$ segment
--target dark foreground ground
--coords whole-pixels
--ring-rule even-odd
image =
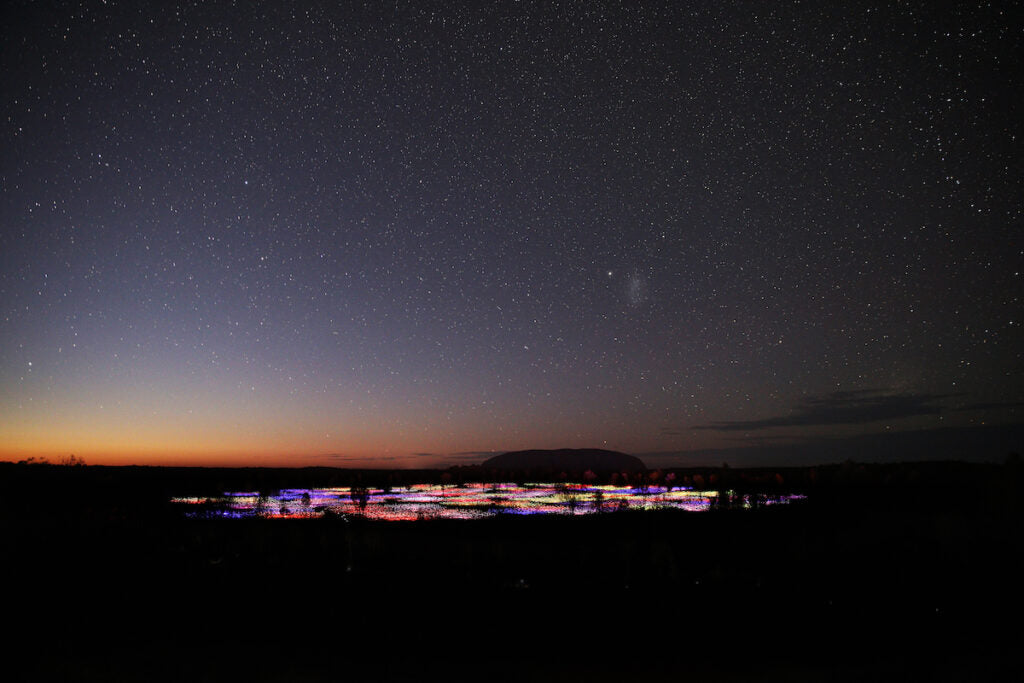
[[[936,463],[907,466],[839,466],[785,474],[810,497],[801,504],[750,511],[619,513],[570,518],[501,518],[470,522],[371,523],[364,520],[189,520],[166,497],[241,487],[278,476],[281,485],[338,483],[328,471],[284,473],[0,465],[0,529],[3,541],[4,620],[17,634],[4,640],[4,680],[262,681],[397,680],[732,681],[1019,680],[1024,641],[1022,472],[1018,463],[997,466]]]

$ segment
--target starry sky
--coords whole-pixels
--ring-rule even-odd
[[[101,2],[8,2],[3,10],[0,188],[0,459],[76,455],[91,463],[297,465],[417,467],[476,462],[491,453],[520,448],[605,447],[686,464],[687,452],[1024,421],[1022,301],[1021,25],[1010,17],[1011,3],[847,2],[127,2]]]

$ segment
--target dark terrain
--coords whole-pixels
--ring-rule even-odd
[[[482,463],[480,467],[488,469],[545,470],[554,472],[576,469],[589,469],[595,472],[637,472],[646,470],[644,463],[637,457],[620,452],[601,449],[559,449],[555,450],[529,450],[508,452],[491,457]]]
[[[392,485],[441,477],[441,472],[356,472],[340,470],[245,470],[83,467],[0,464],[0,526],[4,541],[5,616],[17,635],[5,643],[7,680],[580,680],[964,680],[1013,680],[1020,671],[1023,557],[1022,467],[1014,458],[1006,464],[918,463],[911,465],[841,465],[785,470],[676,470],[738,490],[806,492],[807,501],[755,510],[720,509],[704,513],[626,511],[590,516],[386,523],[359,519],[269,520],[187,519],[168,497],[295,486]],[[489,475],[478,467],[450,471],[456,482]]]

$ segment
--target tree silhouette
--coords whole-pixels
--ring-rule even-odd
[[[257,497],[256,504],[254,508],[254,514],[257,516],[264,516],[269,500],[269,496],[264,492],[260,491]]]
[[[359,507],[360,511],[365,511],[370,495],[368,488],[361,486],[353,486],[350,490],[350,497],[355,504]]]
[[[564,484],[560,484],[557,488],[559,496],[569,511],[570,514],[574,514],[579,502],[578,491],[570,485]]]

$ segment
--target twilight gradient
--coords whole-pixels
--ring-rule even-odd
[[[76,455],[92,463],[425,466],[478,461],[491,452],[523,448],[603,447],[686,460],[693,451],[1021,421],[1022,319],[1020,28],[1000,3],[760,3],[501,3],[454,2],[343,3],[211,2],[8,3],[4,9],[0,137],[0,459]]]

